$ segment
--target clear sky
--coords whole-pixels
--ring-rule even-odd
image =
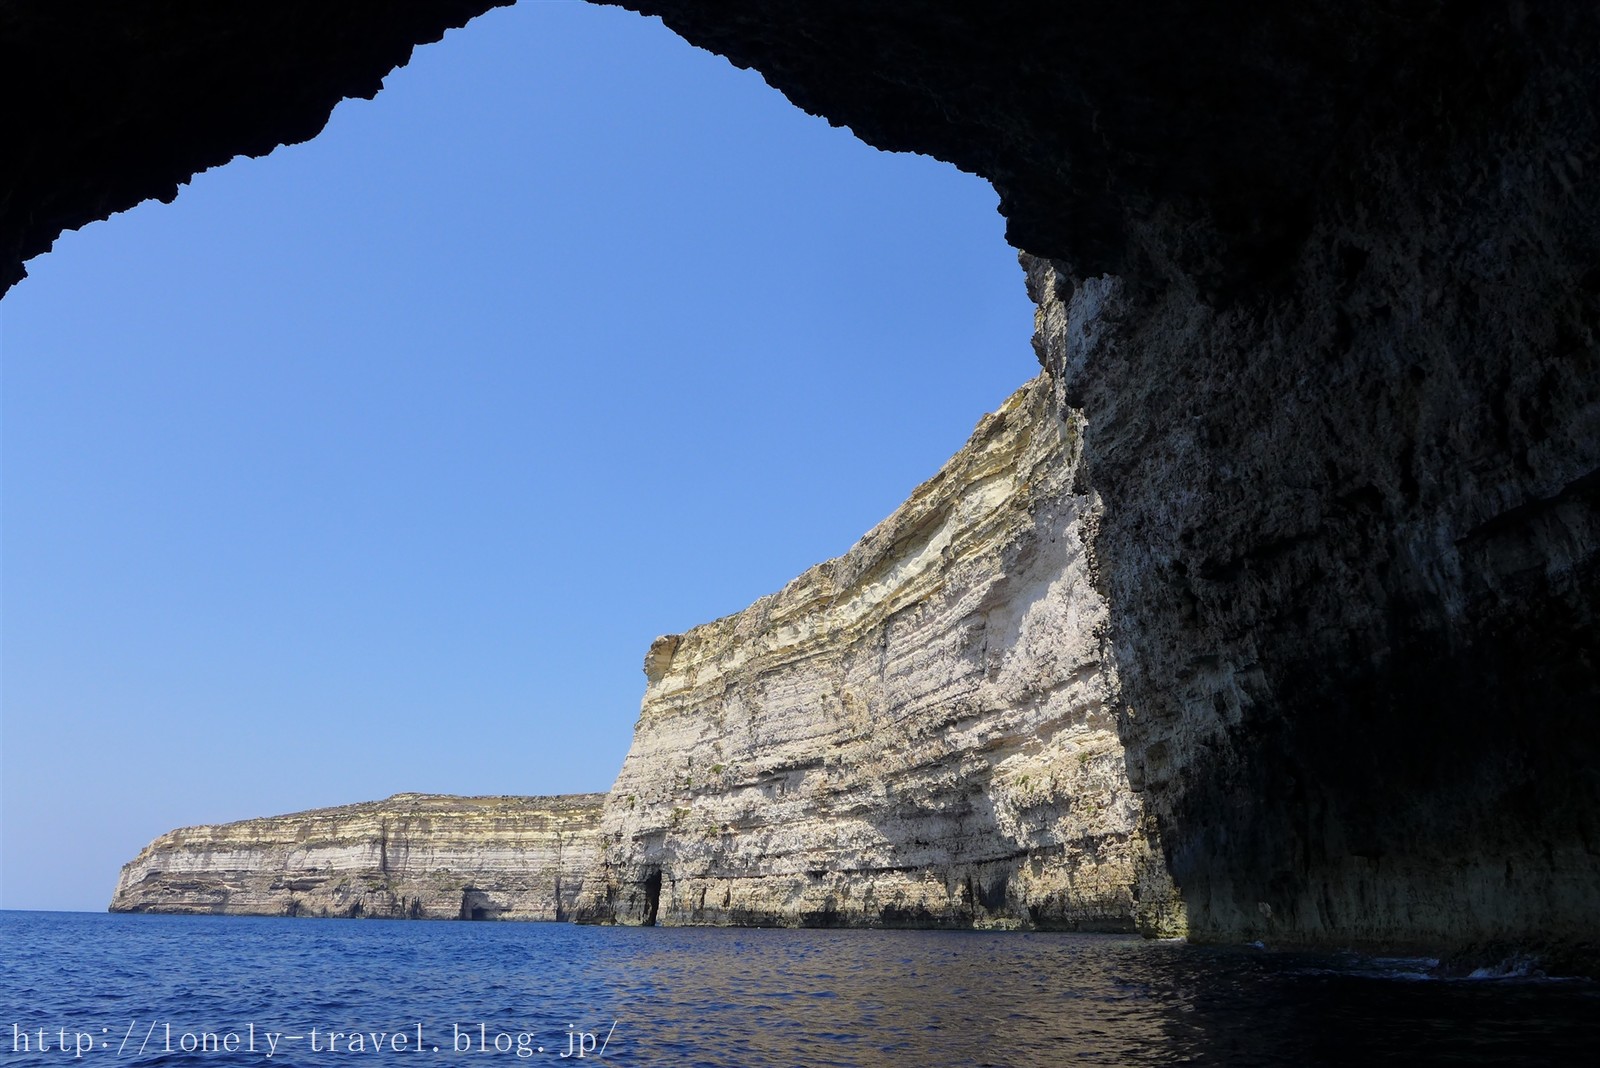
[[[1036,372],[1023,280],[986,183],[926,157],[883,154],[795,108],[760,79],[628,12],[579,4],[525,4],[491,13],[418,53],[373,102],[344,102],[318,139],[199,175],[171,206],[152,203],[61,238],[0,305],[3,501],[0,908],[104,909],[121,865],[163,830],[419,791],[524,794],[606,790],[625,755],[644,684],[640,663],[651,639],[738,610],[820,560],[842,553],[963,443],[977,419]]]

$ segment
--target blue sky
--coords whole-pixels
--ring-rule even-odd
[[[375,100],[343,103],[319,139],[199,175],[172,205],[148,204],[60,239],[0,305],[3,454],[0,907],[103,909],[121,864],[162,830],[419,791],[552,794],[607,788],[625,754],[643,688],[641,660],[651,639],[740,609],[816,562],[843,552],[962,444],[976,420],[1036,372],[1023,282],[987,184],[928,158],[881,153],[795,108],[760,79],[630,13],[580,4],[525,4],[491,13],[418,53]]]

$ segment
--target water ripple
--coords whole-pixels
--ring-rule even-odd
[[[76,1058],[53,1047],[90,1038],[97,1046],[83,1062],[133,1065],[324,1064],[482,1065],[559,1062],[556,1055],[608,1037],[603,1064],[761,1068],[1100,1064],[1115,1065],[1582,1064],[1600,1043],[1600,988],[1591,983],[1539,983],[1520,978],[1419,983],[1430,961],[1262,953],[1102,936],[937,932],[583,928],[550,924],[488,924],[0,913],[0,1001],[10,1013],[0,1020],[0,1059],[7,1065],[59,1064]],[[216,1049],[230,1035],[255,1040],[255,1051]],[[267,1031],[281,1036],[270,1062],[263,1051]],[[413,1046],[418,1025],[426,1047],[420,1060]]]

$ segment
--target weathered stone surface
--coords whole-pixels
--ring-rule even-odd
[[[459,919],[561,920],[568,916],[596,847],[595,835],[603,794],[548,797],[465,797],[398,793],[387,800],[172,831],[156,839],[122,870],[110,911],[139,912]]]
[[[1350,127],[1346,151],[1307,204],[1304,237],[1274,282],[1217,302],[1193,284],[1153,289],[1044,263],[1032,271],[1042,309],[1039,348],[1069,402],[1086,410],[1085,475],[1106,501],[1097,550],[1127,707],[1121,726],[1132,779],[1152,805],[1194,936],[1344,944],[1511,945],[1534,949],[1600,943],[1600,415],[1600,202],[1582,191],[1600,161],[1595,7],[1513,5],[1497,23],[1475,7],[1455,33],[1500,32],[1481,69],[1462,69],[1449,94],[1424,97],[1401,63],[1403,123],[1374,111]]]
[[[995,182],[1013,243],[1040,256],[1041,358],[1086,422],[1080,496],[1103,500],[1103,520],[1083,536],[1121,682],[1117,719],[1133,784],[1144,790],[1197,935],[1307,941],[1600,943],[1600,716],[1600,397],[1600,205],[1588,190],[1600,160],[1600,6],[1503,0],[1206,5],[1167,0],[1131,5],[628,0],[877,146],[930,152]],[[200,167],[314,132],[339,92],[370,93],[388,64],[478,3],[60,4],[0,0],[0,86],[15,106],[0,117],[0,286],[59,232],[155,194]],[[664,683],[679,650],[654,656]]]
[[[1600,202],[1586,193],[1600,158],[1600,7],[1517,2],[1205,6],[1185,4],[896,8],[631,0],[695,41],[760,70],[792,99],[884,147],[927,150],[994,179],[1016,244],[1055,259],[1037,269],[1041,359],[1086,421],[1083,478],[1104,500],[1104,519],[1090,543],[1122,685],[1119,723],[1132,781],[1148,798],[1195,937],[1340,944],[1600,946],[1600,310]]]
[[[1129,787],[1114,718],[1116,675],[1105,644],[1106,604],[1090,585],[1084,536],[1100,519],[1097,501],[1074,487],[1080,426],[1061,416],[1051,383],[1041,376],[982,421],[964,449],[843,557],[819,565],[743,612],[654,642],[645,663],[648,687],[630,751],[605,807],[603,865],[587,880],[580,917],[627,922],[847,925],[1028,925],[1125,930],[1135,923],[1136,892],[1148,855],[1139,802]],[[1142,904],[1154,924],[1161,901],[1152,891]]]

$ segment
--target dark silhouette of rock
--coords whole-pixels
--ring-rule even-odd
[[[3,0],[0,4],[0,94],[8,102],[0,121],[0,295],[24,276],[22,263],[49,250],[57,235],[153,199],[171,201],[192,175],[241,155],[257,156],[316,136],[342,98],[373,98],[389,71],[407,62],[415,45],[436,41],[448,30],[507,0],[234,0],[226,3],[198,0]]]
[[[1591,188],[1600,160],[1600,7],[1510,0],[1264,3],[1013,4],[639,0],[685,38],[758,70],[789,98],[883,148],[927,152],[994,181],[1044,314],[1036,345],[1064,404],[1084,413],[1083,480],[1104,499],[1091,549],[1121,676],[1120,733],[1196,936],[1326,942],[1594,945],[1600,924],[1600,595],[1600,206]],[[315,134],[340,96],[372,94],[386,70],[489,3],[267,3],[0,3],[0,72],[10,104],[0,134],[8,160],[0,193],[0,283],[60,233],[150,197],[167,197],[194,170]]]

